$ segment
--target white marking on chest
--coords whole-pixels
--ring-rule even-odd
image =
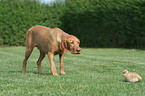
[[[60,34],[57,34],[57,40],[60,44],[61,42]]]

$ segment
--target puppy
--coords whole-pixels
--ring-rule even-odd
[[[140,75],[134,72],[130,72],[126,70],[123,71],[124,77],[125,79],[130,82],[135,82],[141,80],[142,78]]]

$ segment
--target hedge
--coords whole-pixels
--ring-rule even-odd
[[[81,46],[84,47],[122,47],[122,48],[126,47],[130,48],[133,47],[144,48],[145,46],[145,0],[65,0],[65,3],[58,2],[50,4],[46,4],[42,3],[37,0],[1,0],[0,3],[0,45],[21,46],[25,46],[24,36],[28,29],[32,26],[37,25],[41,25],[46,26],[51,28],[58,27],[70,34],[77,36],[81,41]]]
[[[82,46],[89,47],[141,47],[145,47],[145,0],[87,0],[89,1],[83,0],[77,0],[77,2],[71,3],[73,2],[68,2],[68,6],[69,8],[66,12],[65,10],[65,14],[62,18],[63,23],[62,28],[67,31],[70,31],[71,34],[74,34],[78,36],[81,40]]]
[[[48,4],[44,4],[38,1],[34,0],[1,0],[0,3],[0,40],[0,44],[14,46],[21,46],[25,45],[25,43],[24,38],[25,34],[29,28],[35,25],[40,25],[47,26],[52,28],[55,27],[59,27],[61,24],[60,20],[59,22],[59,17],[62,15],[60,11],[64,9],[62,8],[58,8],[62,6],[60,3],[59,5],[55,3],[54,2],[53,6],[49,6]]]

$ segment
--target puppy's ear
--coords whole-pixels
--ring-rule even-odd
[[[60,44],[60,48],[63,53],[66,54],[68,49],[68,45],[66,40],[65,40]]]

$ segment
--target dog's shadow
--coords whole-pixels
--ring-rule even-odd
[[[43,75],[53,75],[50,73],[40,73],[42,74],[38,73],[40,72],[28,71],[25,73],[22,73],[22,71],[8,71],[8,73],[16,73],[27,74],[28,73],[29,74]]]
[[[134,82],[130,82],[126,80],[121,80],[122,82],[131,83],[140,83],[141,81],[141,80]]]
[[[123,82],[129,82],[126,80],[119,80]]]

